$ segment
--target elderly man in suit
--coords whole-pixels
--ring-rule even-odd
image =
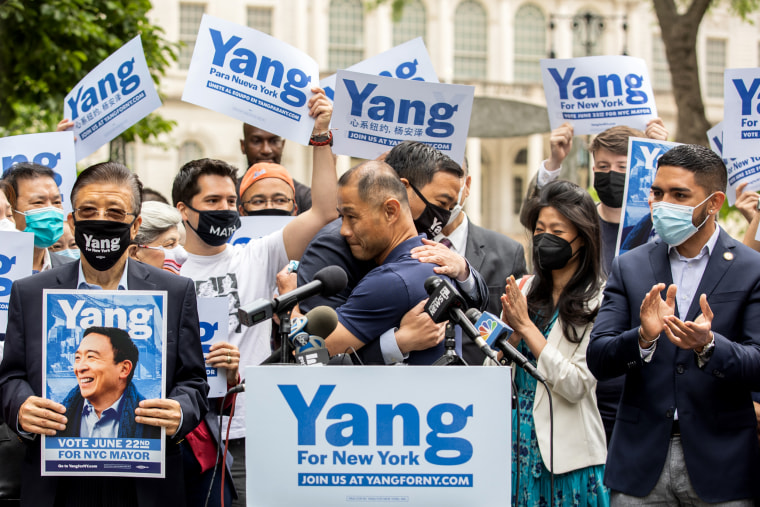
[[[206,376],[200,341],[195,291],[192,281],[128,259],[127,249],[140,226],[141,184],[136,176],[122,165],[109,162],[90,167],[80,174],[72,190],[71,200],[74,210],[67,218],[81,252],[81,260],[17,281],[11,290],[5,354],[0,369],[0,391],[4,416],[10,427],[17,431],[28,446],[22,472],[21,505],[26,506],[54,505],[59,506],[155,506],[183,504],[182,463],[178,442],[198,424],[208,409]],[[40,473],[40,440],[37,435],[59,436],[72,422],[67,419],[65,406],[42,397],[42,289],[98,289],[109,290],[162,290],[167,292],[165,379],[167,398],[142,400],[134,411],[134,423],[166,428],[167,441],[164,479],[149,479],[114,477],[42,477]]]

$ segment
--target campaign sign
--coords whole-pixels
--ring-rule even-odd
[[[760,150],[760,68],[750,68],[748,69],[726,69],[724,73],[724,91],[723,152],[724,158],[734,158],[741,160],[757,155]]]
[[[53,436],[43,436],[41,448],[41,475],[49,475],[165,477],[165,428],[135,423],[135,412],[140,400],[165,398],[166,342],[166,291],[86,291],[45,289],[43,293],[43,334],[42,339],[43,397],[66,406],[67,428]]]
[[[192,103],[224,114],[301,144],[307,145],[313,129],[314,119],[309,116],[308,100],[312,95],[311,88],[318,85],[319,77],[318,64],[311,57],[299,50],[262,32],[205,14],[202,19],[182,98],[186,102]]]
[[[657,168],[657,162],[661,156],[679,143],[642,138],[630,137],[629,142],[627,166],[628,170],[626,180],[622,213],[622,222],[619,228],[616,249],[616,255],[622,254],[655,238],[648,201],[651,187]]]
[[[347,155],[371,160],[402,142],[408,140],[418,141],[430,145],[458,162],[463,160],[474,95],[474,87],[469,86],[411,81],[346,71],[338,71],[332,125],[335,130],[333,151],[337,154]]]
[[[414,506],[460,506],[475,503],[480,507],[510,505],[511,443],[510,369],[505,367],[462,368],[359,366],[355,367],[253,366],[246,368],[246,483],[250,505],[334,507],[344,505],[392,503]],[[462,389],[462,385],[491,386],[490,390]]]
[[[77,177],[74,136],[72,132],[49,132],[0,138],[0,158],[2,162],[2,175],[16,163],[31,162],[48,167],[53,170],[56,183],[60,188],[63,207],[66,212],[72,211],[69,199],[73,184]]]
[[[282,229],[291,221],[296,217],[291,216],[241,216],[241,225],[230,238],[227,242],[235,245],[240,244],[245,245],[252,239],[257,239]]]
[[[624,125],[644,131],[648,121],[657,116],[653,91],[645,61],[638,58],[626,56],[594,56],[568,59],[542,59],[540,63],[551,129],[555,129],[565,122],[570,122],[573,126],[575,135],[597,134],[613,126]]]
[[[200,336],[204,357],[208,355],[211,345],[216,343],[226,341],[229,324],[228,313],[228,297],[203,297],[198,299],[198,313],[200,328]],[[223,397],[227,390],[226,370],[222,368],[216,368],[206,365],[207,380],[210,388],[208,398]],[[234,320],[235,328],[239,322]]]
[[[746,192],[760,190],[760,156],[752,156],[739,160],[732,158],[728,159],[723,156],[723,122],[720,122],[710,129],[707,133],[711,149],[722,158],[727,167],[728,185],[726,192],[727,198],[730,206],[734,205],[736,201],[736,187],[740,184],[746,181],[748,186],[743,190]]]
[[[395,78],[438,83],[439,82],[422,37],[418,37],[345,69],[349,71]],[[334,100],[337,73],[320,81],[320,87],[324,89],[328,98]]]
[[[97,150],[162,105],[146,62],[139,34],[102,62],[83,78],[64,99],[64,117],[74,121],[76,160],[80,160]]]
[[[9,301],[12,283],[16,280],[32,275],[33,259],[34,237],[33,233],[6,231],[0,231],[0,333],[5,333],[7,329]]]

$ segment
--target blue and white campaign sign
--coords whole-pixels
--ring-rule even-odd
[[[726,69],[724,73],[724,108],[723,131],[723,158],[743,160],[760,154],[760,68],[750,68],[748,69]]]
[[[657,167],[657,162],[661,156],[679,143],[642,138],[630,137],[629,142],[627,166],[628,168],[622,212],[622,222],[619,228],[616,250],[616,256],[650,241],[656,237],[653,229],[648,199]]]
[[[34,234],[25,232],[1,231],[0,236],[0,333],[5,333],[7,328],[9,300],[12,283],[17,280],[32,275],[33,265]]]
[[[64,117],[73,120],[77,161],[91,154],[162,105],[146,62],[139,34],[102,62],[83,78],[64,99]]]
[[[43,293],[42,380],[44,397],[66,406],[67,427],[55,436],[43,436],[41,448],[41,475],[165,477],[165,428],[135,423],[135,412],[140,400],[165,398],[166,342],[166,291],[86,291],[45,289]]]
[[[66,212],[71,212],[70,193],[77,176],[74,137],[72,132],[49,132],[0,138],[0,156],[3,174],[15,164],[25,162],[33,162],[53,169],[56,184],[60,187],[63,207]]]
[[[403,141],[414,140],[430,145],[458,162],[463,160],[474,95],[474,87],[469,86],[411,81],[346,71],[338,71],[332,125],[334,129],[333,153],[368,159],[373,159]]]
[[[200,297],[198,301],[198,312],[200,328],[200,336],[204,357],[208,355],[211,345],[220,342],[226,341],[229,324],[228,320],[228,309],[229,305],[227,297]],[[209,389],[208,398],[223,397],[227,390],[226,370],[222,368],[216,368],[206,365],[206,372]]]
[[[760,153],[756,156],[751,156],[740,160],[735,158],[726,158],[723,154],[723,122],[720,122],[710,129],[707,133],[711,149],[722,158],[727,167],[728,187],[726,190],[726,195],[730,206],[734,205],[736,201],[736,187],[740,184],[746,181],[747,185],[744,192],[760,190]]]
[[[597,134],[613,126],[624,125],[645,131],[647,122],[657,116],[652,86],[645,61],[639,58],[624,56],[594,56],[568,59],[542,59],[540,63],[551,129],[555,129],[565,122],[572,123],[575,135]]]
[[[423,41],[422,37],[418,37],[345,69],[349,71],[401,79],[439,83],[439,81],[428,52]],[[337,73],[320,80],[320,87],[324,89],[328,98],[334,100]]]
[[[319,79],[319,65],[307,54],[262,32],[208,15],[203,15],[188,74],[182,100],[216,111],[307,146],[315,120],[309,116],[308,100],[312,95],[311,88],[317,86]]]
[[[510,505],[511,443],[510,368],[440,368],[420,366],[397,368],[370,366],[332,368],[295,366],[253,366],[246,368],[246,484],[250,505],[331,507],[372,503],[451,507],[475,503],[480,507]],[[461,385],[492,386],[490,390],[462,389]]]
[[[241,225],[230,238],[227,242],[235,245],[240,244],[247,244],[250,240],[260,238],[282,229],[296,217],[290,216],[241,216]]]

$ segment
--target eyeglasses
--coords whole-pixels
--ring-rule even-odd
[[[123,222],[129,214],[134,217],[138,215],[116,208],[108,208],[103,210],[90,206],[74,209],[74,215],[76,219],[85,220],[91,220],[96,218],[103,217],[107,220]]]
[[[287,206],[295,200],[293,199],[282,196],[279,197],[269,198],[263,198],[255,197],[250,200],[243,203],[251,206],[255,209],[261,209],[265,208],[268,204],[278,208]]]

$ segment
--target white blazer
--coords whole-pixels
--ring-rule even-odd
[[[597,406],[595,390],[597,382],[586,364],[586,352],[593,323],[583,327],[574,327],[582,339],[577,344],[563,337],[562,322],[558,317],[547,338],[547,342],[538,359],[537,369],[546,379],[552,394],[554,421],[554,473],[559,474],[586,467],[605,463],[607,450],[605,432]],[[544,387],[539,383],[536,387],[533,410],[536,434],[543,462],[549,471],[550,430],[549,400]],[[589,304],[591,308],[600,306],[604,288],[600,288],[599,292]],[[533,281],[532,277],[524,285],[522,292],[526,294]]]

